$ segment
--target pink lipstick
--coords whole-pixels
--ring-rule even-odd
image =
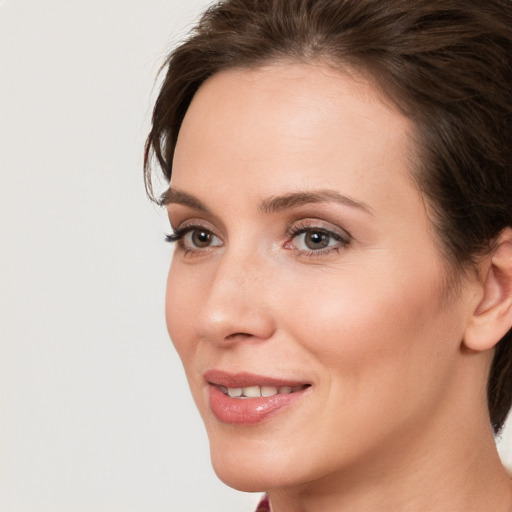
[[[258,423],[286,408],[304,397],[311,385],[300,381],[277,379],[245,373],[232,374],[217,370],[210,370],[203,375],[209,386],[209,399],[211,412],[223,423],[240,425],[249,425]]]

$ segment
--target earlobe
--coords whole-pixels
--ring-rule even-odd
[[[464,342],[465,347],[475,351],[483,351],[493,348],[512,327],[512,228],[506,228],[499,236],[492,251],[485,260],[485,272],[482,278],[483,295],[475,310],[465,331]]]

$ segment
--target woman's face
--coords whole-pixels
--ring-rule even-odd
[[[178,239],[168,279],[166,313],[169,332],[184,365],[194,398],[207,428],[215,471],[227,484],[250,492],[283,486],[326,484],[349,472],[379,467],[379,461],[397,457],[414,444],[417,448],[443,416],[451,413],[457,392],[457,368],[469,305],[462,291],[457,301],[447,299],[446,274],[421,195],[411,179],[411,124],[380,97],[376,89],[361,78],[320,65],[281,63],[250,70],[231,70],[217,74],[199,89],[184,119],[176,149],[167,208]]]

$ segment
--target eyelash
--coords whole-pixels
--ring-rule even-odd
[[[177,229],[173,229],[172,233],[165,235],[165,241],[172,244],[177,243],[178,246],[185,251],[185,255],[193,255],[199,253],[203,253],[210,248],[208,247],[202,249],[200,248],[194,249],[186,248],[184,244],[184,238],[186,235],[195,231],[201,231],[209,234],[215,236],[214,232],[212,230],[200,225],[187,225]]]
[[[307,257],[314,256],[318,257],[333,252],[339,252],[350,244],[352,238],[348,233],[342,234],[336,231],[315,225],[299,224],[291,227],[286,233],[289,240],[286,242],[285,247],[295,238],[302,234],[311,233],[320,233],[339,243],[336,245],[310,251],[291,248],[290,249],[295,251],[298,255]],[[183,242],[184,237],[189,233],[200,230],[213,236],[216,236],[213,231],[200,225],[189,225],[174,230],[169,234],[165,234],[165,241],[172,244],[177,243],[179,247],[185,251],[185,255],[201,253],[203,254],[213,246],[194,249],[186,248]]]
[[[297,252],[300,256],[311,257],[316,257],[325,255],[334,252],[338,253],[349,245],[351,241],[351,236],[347,233],[342,234],[342,233],[316,225],[304,224],[299,224],[291,227],[287,232],[287,236],[292,240],[302,234],[311,233],[321,233],[339,243],[337,245],[309,251],[297,249],[291,249]]]
[[[185,227],[187,228],[182,228],[174,230],[169,234],[165,234],[165,242],[172,244],[173,244],[180,241],[186,233],[192,229],[196,228],[198,227]]]

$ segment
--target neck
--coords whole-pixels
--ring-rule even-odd
[[[456,424],[450,428],[445,424],[439,429],[422,429],[424,435],[407,441],[401,438],[386,444],[379,454],[372,453],[371,459],[346,469],[344,472],[298,487],[271,490],[269,494],[273,512],[332,512],[386,512],[392,511],[439,512],[453,511],[480,512],[490,509],[494,512],[512,512],[512,486],[510,477],[502,466],[487,419],[483,417],[483,421],[472,425]]]

